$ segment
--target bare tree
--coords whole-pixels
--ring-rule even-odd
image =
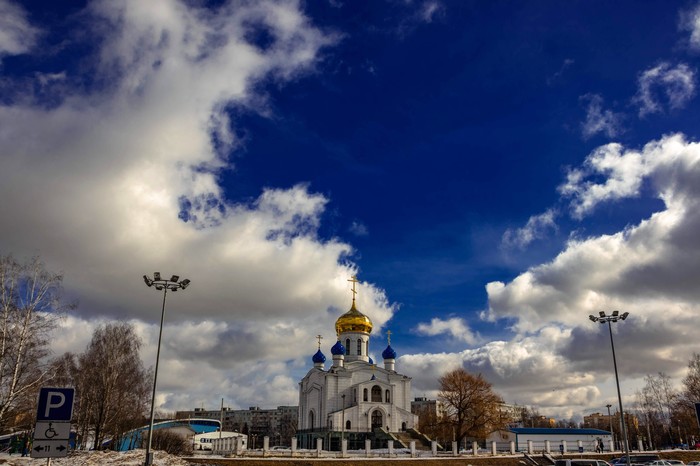
[[[49,376],[48,366],[41,363],[42,359],[49,354],[49,334],[55,328],[62,313],[73,306],[62,301],[62,275],[47,271],[43,263],[36,257],[26,262],[22,263],[8,255],[0,257],[0,430],[4,431],[15,426],[14,419],[20,419],[23,412],[33,404],[38,389]]]
[[[444,374],[439,380],[441,389],[438,396],[445,403],[446,417],[454,429],[455,440],[460,444],[464,438],[483,439],[491,432],[503,428],[507,423],[507,417],[500,408],[503,403],[502,398],[493,391],[491,384],[480,375],[472,375],[461,368]]]
[[[76,391],[78,395],[78,406],[76,417],[79,433],[85,438],[89,433],[94,439],[95,448],[101,448],[106,438],[116,443],[125,432],[143,423],[148,401],[150,373],[144,369],[139,354],[141,342],[132,325],[124,322],[107,324],[99,327],[94,331],[92,339],[85,352],[78,357],[78,373],[76,379]]]

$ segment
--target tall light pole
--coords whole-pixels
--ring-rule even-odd
[[[626,457],[627,465],[631,464],[628,439],[626,425],[622,403],[616,359],[611,322],[612,323],[621,320],[625,320],[628,316],[630,312],[625,312],[621,314],[616,310],[610,315],[606,315],[604,311],[600,311],[598,317],[591,315],[590,314],[589,319],[594,322],[599,322],[602,324],[608,323],[611,344],[617,390],[623,437],[623,445]]]
[[[612,446],[616,445],[615,444],[615,439],[613,430],[613,426],[610,408],[611,408],[612,405],[611,404],[607,404],[606,406],[608,411],[609,422],[610,426],[610,430],[612,441]]]
[[[159,272],[155,272],[152,279],[146,275],[142,276],[148,288],[154,286],[156,290],[163,291],[163,298],[158,341],[152,393],[148,439],[145,462],[145,466],[151,466],[153,462],[153,456],[151,452],[153,427],[154,425],[154,411],[160,350],[161,346],[163,324],[166,300],[167,292],[169,290],[174,292],[180,289],[185,290],[189,285],[191,280],[185,279],[179,282],[179,276],[174,275],[169,279],[162,279]]]

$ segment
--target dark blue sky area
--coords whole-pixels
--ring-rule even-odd
[[[637,200],[607,206],[582,222],[570,219],[556,189],[564,181],[566,168],[579,165],[594,147],[614,140],[635,147],[672,130],[696,134],[694,120],[671,112],[639,119],[634,101],[639,74],[663,61],[696,63],[697,58],[682,47],[678,26],[683,2],[670,9],[667,2],[453,2],[444,2],[428,22],[419,18],[420,4],[397,2],[344,2],[339,8],[328,2],[307,2],[307,12],[316,24],[339,35],[339,43],[326,49],[314,72],[280,88],[273,82],[262,89],[269,97],[273,115],[265,117],[234,110],[236,127],[247,143],[234,156],[236,169],[224,175],[229,197],[239,201],[256,197],[261,186],[284,187],[307,181],[312,191],[324,193],[331,199],[322,235],[347,237],[356,248],[362,278],[384,286],[391,300],[401,303],[400,318],[389,324],[398,335],[409,330],[429,307],[430,314],[456,314],[471,320],[486,304],[485,284],[494,279],[508,281],[528,265],[554,257],[573,229],[587,235],[613,232],[661,207],[657,200]],[[501,238],[506,228],[518,228],[551,206],[563,211],[560,227],[545,240],[531,244],[528,251],[501,251]],[[587,137],[581,133],[590,94],[600,95],[606,108],[620,115],[622,131],[612,139],[600,133]],[[348,231],[353,220],[365,225],[369,234],[354,238]]]

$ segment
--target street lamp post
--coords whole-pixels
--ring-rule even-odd
[[[619,380],[611,323],[621,320],[625,320],[628,316],[630,312],[625,312],[621,314],[616,310],[610,315],[606,315],[604,311],[600,311],[598,317],[592,315],[588,316],[591,321],[603,324],[608,323],[614,367],[617,391],[623,438],[623,445],[626,457],[627,465],[631,464],[627,431],[623,408],[622,403]]]
[[[611,404],[607,404],[606,406],[608,411],[609,422],[610,426],[610,431],[612,439],[612,446],[616,445],[615,444],[615,439],[613,430],[613,426],[610,408],[611,408],[612,405]]]
[[[174,292],[180,289],[185,290],[189,285],[191,280],[185,279],[179,282],[179,276],[174,275],[169,279],[162,279],[159,272],[155,272],[152,279],[146,275],[142,276],[148,288],[154,286],[156,290],[163,291],[163,297],[159,333],[153,383],[150,416],[150,420],[145,462],[145,466],[151,466],[153,462],[153,457],[151,452],[153,428],[154,424],[154,412],[155,400],[159,362],[159,358],[161,346],[163,324],[166,300],[167,292],[169,290]]]

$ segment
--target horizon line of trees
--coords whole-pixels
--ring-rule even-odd
[[[0,255],[0,433],[33,429],[38,391],[42,386],[71,387],[76,388],[72,423],[76,426],[79,448],[102,447],[106,440],[118,441],[129,430],[144,424],[150,399],[149,392],[153,378],[152,371],[144,369],[139,353],[142,343],[131,324],[124,322],[107,323],[94,330],[91,340],[84,352],[79,354],[67,353],[51,359],[49,338],[67,311],[75,308],[77,304],[64,302],[62,285],[63,274],[49,272],[38,256],[21,263],[11,255]]]

